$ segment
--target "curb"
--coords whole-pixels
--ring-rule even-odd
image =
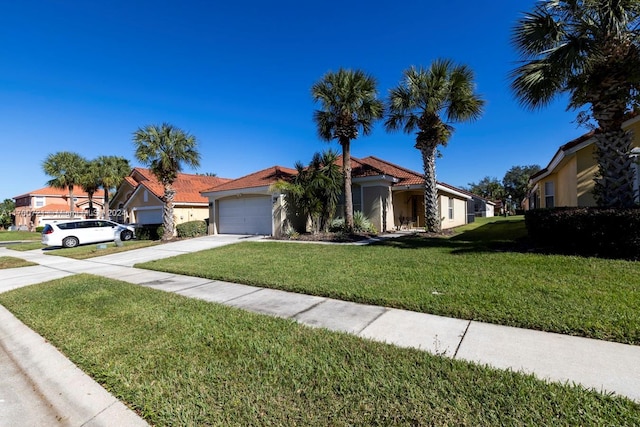
[[[35,389],[59,416],[60,425],[106,427],[115,425],[138,426],[149,426],[145,421],[86,374],[43,338],[25,325],[5,308],[0,305],[0,344],[25,376],[32,382]]]

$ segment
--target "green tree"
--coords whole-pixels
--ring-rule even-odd
[[[15,209],[15,204],[14,200],[10,199],[5,199],[0,205],[0,228],[6,229],[8,227],[13,224],[13,213]]]
[[[94,161],[100,178],[99,181],[100,187],[102,187],[104,191],[104,205],[103,209],[105,218],[110,219],[110,207],[109,203],[111,190],[117,188],[131,171],[131,167],[129,162],[126,158],[117,156],[99,156]]]
[[[78,183],[83,190],[88,194],[89,204],[89,218],[96,218],[93,205],[93,200],[94,194],[100,189],[100,171],[96,162],[93,160],[87,162],[87,165],[80,177]]]
[[[625,207],[634,205],[632,160],[629,156],[633,135],[621,128],[637,101],[640,78],[640,2],[636,0],[548,0],[539,3],[519,20],[513,31],[513,43],[521,55],[521,64],[511,74],[511,85],[517,99],[527,108],[534,109],[544,107],[560,94],[569,94],[568,110],[588,107],[577,116],[582,121],[594,121],[598,128],[594,135],[598,173],[595,179],[594,195],[599,206],[610,207]]]
[[[438,211],[437,187],[435,162],[439,145],[446,146],[454,130],[450,123],[466,122],[478,119],[482,113],[484,101],[475,91],[474,76],[472,70],[465,65],[456,65],[451,60],[438,59],[427,69],[412,67],[404,71],[404,79],[398,86],[390,90],[387,104],[388,114],[384,125],[388,131],[401,130],[408,134],[416,132],[415,147],[421,152],[424,170],[425,188],[424,194],[426,231],[437,232],[441,231],[441,222]]]
[[[164,232],[161,240],[169,240],[173,238],[174,230],[173,208],[175,193],[173,186],[178,174],[185,165],[194,168],[200,166],[200,155],[197,149],[197,142],[196,137],[168,123],[160,125],[148,125],[134,132],[133,140],[136,148],[135,157],[143,164],[148,165],[151,171],[164,187],[164,193],[162,199],[164,205],[163,210],[163,220]]]
[[[344,187],[343,185],[345,226],[348,232],[353,232],[353,207],[351,183],[351,166],[350,147],[351,141],[357,138],[361,132],[364,137],[372,132],[374,122],[383,117],[384,104],[378,99],[377,84],[375,79],[359,70],[340,69],[336,72],[328,72],[317,82],[311,87],[311,93],[315,102],[319,102],[321,109],[314,111],[314,120],[317,126],[318,134],[321,139],[328,142],[336,139],[342,147]]]
[[[343,180],[340,168],[336,163],[338,155],[331,150],[321,153],[315,153],[309,165],[305,167],[301,162],[297,162],[295,166],[297,173],[291,181],[279,181],[273,187],[285,193],[287,214],[291,217],[311,218],[314,232],[327,231],[329,224],[335,213],[336,206],[340,195]]]
[[[541,170],[540,165],[530,165],[526,166],[512,166],[505,174],[502,183],[504,188],[505,194],[512,196],[512,200],[519,206],[522,201],[526,198],[529,190],[529,180],[531,176]]]
[[[473,193],[485,198],[489,200],[500,200],[504,196],[505,192],[504,188],[501,182],[496,177],[492,177],[486,176],[477,183],[469,183],[467,186],[467,190]]]
[[[53,178],[46,183],[51,187],[63,189],[68,189],[69,193],[69,205],[70,217],[74,217],[74,198],[73,194],[74,186],[78,185],[82,175],[85,171],[87,167],[87,160],[78,154],[73,152],[64,151],[48,155],[43,164],[43,171]]]

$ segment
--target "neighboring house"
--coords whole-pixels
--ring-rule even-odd
[[[162,224],[163,201],[164,187],[151,172],[148,168],[134,168],[130,174],[122,182],[113,198],[109,201],[110,209],[110,219],[123,223],[152,224]],[[195,220],[208,220],[209,216],[208,199],[199,193],[203,190],[226,182],[230,179],[201,175],[179,173],[173,187],[176,192],[174,200],[174,225]]]
[[[560,207],[582,207],[595,206],[596,202],[593,193],[595,183],[594,178],[598,170],[595,154],[595,145],[594,130],[561,146],[551,160],[546,168],[531,176],[529,183],[531,188],[528,198],[525,202],[525,209]],[[640,115],[628,120],[623,124],[623,128],[634,133],[633,147],[638,147],[640,143]],[[635,190],[637,195],[638,185],[638,166],[634,164],[636,171]],[[634,157],[634,152],[628,154]]]
[[[421,174],[374,157],[370,156],[362,159],[352,157],[352,182],[354,211],[362,211],[379,231],[424,227],[424,180]],[[294,169],[278,166],[274,166],[211,188],[201,193],[210,201],[210,233],[278,235],[282,232],[286,219],[283,194],[272,191],[271,185],[281,179],[286,180],[297,174]],[[455,187],[442,183],[437,183],[442,229],[455,227],[467,223],[467,202],[472,198]],[[340,204],[336,211],[338,215],[343,211]],[[337,163],[341,164],[341,157]]]
[[[463,189],[455,189],[471,197],[471,199],[468,203],[468,214],[469,218],[468,222],[473,222],[475,217],[495,217],[496,207],[499,212],[499,205],[497,208],[497,203],[473,193],[470,192]]]
[[[61,189],[50,187],[46,187],[21,195],[13,197],[16,206],[14,211],[15,221],[15,226],[31,229],[44,225],[49,222],[61,220],[70,219],[69,204],[69,192],[67,188]],[[83,191],[78,187],[74,187],[73,195],[74,199],[74,211],[73,218],[78,218],[101,217],[103,213],[102,210],[104,199],[104,192],[100,190],[93,194],[93,215],[90,215],[89,208],[89,198],[87,193]]]

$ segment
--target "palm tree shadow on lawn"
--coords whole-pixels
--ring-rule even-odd
[[[417,233],[403,237],[381,241],[373,244],[404,249],[439,248],[449,248],[452,254],[461,254],[479,252],[531,252],[532,248],[528,241],[527,232],[523,221],[521,222],[505,222],[489,223],[468,231],[450,237],[445,234],[439,235]]]

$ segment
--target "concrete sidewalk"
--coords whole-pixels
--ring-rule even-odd
[[[228,305],[259,313],[293,319],[305,325],[350,333],[361,337],[405,347],[411,347],[452,358],[465,360],[498,368],[531,373],[542,379],[563,382],[574,382],[599,391],[616,393],[640,402],[640,347],[609,342],[443,317],[401,310],[359,304],[324,298],[186,276],[132,268],[135,263],[242,241],[241,236],[209,236],[204,238],[194,239],[81,261],[46,255],[40,251],[18,252],[0,248],[0,255],[9,255],[37,262],[38,266],[0,271],[0,292],[77,273],[91,273],[186,296]],[[0,321],[0,345],[4,342],[4,321]]]

